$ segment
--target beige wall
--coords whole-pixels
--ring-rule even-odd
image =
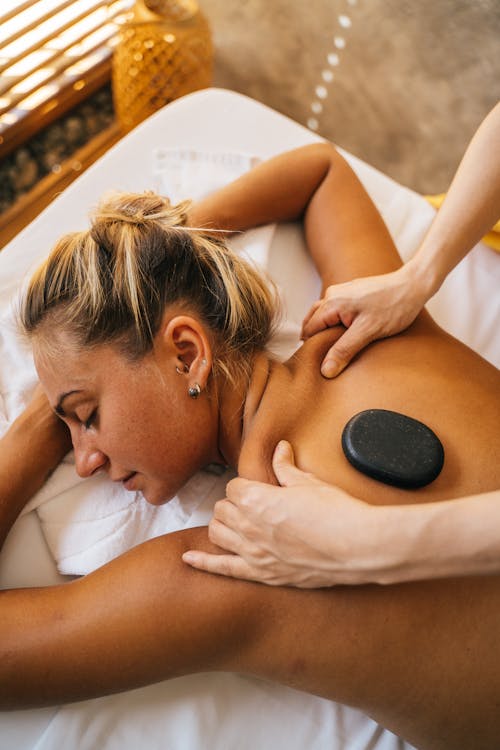
[[[481,119],[500,96],[500,0],[201,0],[201,7],[212,22],[216,47],[215,84],[248,94],[305,124],[314,117],[318,133],[338,143],[410,187],[425,192],[445,191],[465,146]],[[311,109],[314,102],[321,104],[322,112],[314,113]],[[316,93],[317,86],[324,86],[323,100]]]

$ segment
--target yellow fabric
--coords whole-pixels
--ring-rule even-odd
[[[482,241],[489,246],[498,252],[500,252],[500,219],[488,234],[483,237]],[[425,196],[426,199],[434,208],[439,209],[443,202],[446,196],[446,193],[436,195],[429,195]]]

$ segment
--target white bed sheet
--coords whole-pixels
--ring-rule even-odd
[[[61,747],[78,748],[180,748],[187,750],[231,748],[331,748],[335,750],[391,750],[410,747],[359,712],[324,700],[255,679],[225,674],[191,676],[120,695],[63,707],[0,715],[0,750],[50,750]],[[172,148],[245,153],[266,158],[281,151],[318,140],[317,136],[288,119],[243,96],[226,91],[211,89],[188,96],[157,113],[114,147],[49,206],[31,225],[18,235],[0,255],[0,302],[14,293],[22,279],[62,233],[85,227],[88,211],[102,192],[110,188],[137,190],[155,188],[154,159],[155,149]],[[500,265],[498,257],[489,249],[479,244],[451,275],[429,307],[438,322],[499,367],[500,351],[498,328]],[[404,259],[417,247],[435,212],[420,197],[346,153],[383,215]],[[61,579],[49,554],[37,517],[32,512],[17,521],[0,556],[0,586],[50,585]],[[297,325],[319,288],[302,246],[300,233],[292,225],[279,228],[274,240],[268,268],[285,292],[287,315]]]

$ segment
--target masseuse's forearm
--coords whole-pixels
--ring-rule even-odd
[[[388,551],[384,569],[385,552],[383,552],[378,577],[379,583],[394,583],[413,580],[496,573],[500,573],[500,489],[492,492],[434,503],[403,506],[384,506],[375,508],[374,512],[379,515],[376,526],[380,534],[380,549]]]
[[[436,292],[450,271],[492,227],[500,217],[500,102],[484,120],[472,139],[461,162],[447,195],[431,227],[418,251],[408,264],[412,269],[412,284],[419,278],[426,289],[428,299]]]
[[[354,498],[337,486],[324,482],[295,466],[291,446],[283,440],[273,455],[273,469],[281,486],[274,486],[238,477],[227,484],[227,498],[217,501],[209,530],[211,540],[228,552],[215,555],[192,550],[183,556],[185,561],[201,570],[276,585],[289,585],[304,588],[330,587],[340,584],[391,584],[417,580],[495,573],[500,573],[500,489],[488,493],[437,502],[405,505],[373,505]]]
[[[25,411],[13,423],[0,441],[0,547],[3,543],[9,530],[27,502],[43,484],[51,472],[58,464],[70,448],[69,434],[66,428],[50,409],[45,397],[41,394],[37,394]]]

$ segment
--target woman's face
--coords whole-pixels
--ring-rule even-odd
[[[122,481],[127,490],[140,490],[149,502],[156,505],[169,501],[194,473],[207,464],[220,459],[217,447],[218,414],[205,390],[196,401],[188,396],[188,375],[176,372],[176,359],[157,349],[138,362],[131,363],[114,346],[102,345],[90,350],[78,350],[62,334],[51,354],[42,351],[35,341],[35,361],[40,379],[52,406],[69,427],[75,452],[76,467],[80,476],[87,477],[100,470],[105,470],[113,481]]]

